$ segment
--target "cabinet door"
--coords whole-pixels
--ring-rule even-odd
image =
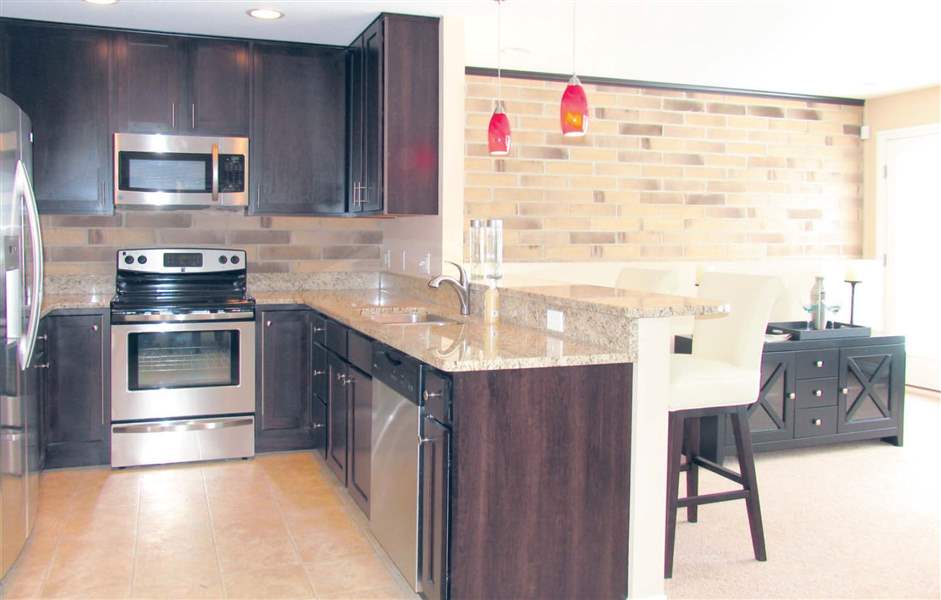
[[[327,448],[327,464],[334,472],[342,483],[346,486],[347,481],[349,413],[348,390],[348,375],[346,362],[330,352],[328,359],[329,393],[327,435],[328,439]]]
[[[189,44],[189,86],[188,102],[183,111],[184,118],[183,127],[186,132],[204,135],[247,136],[249,132],[250,76],[249,46],[246,42],[207,40],[192,40]]]
[[[104,340],[105,320],[102,314],[49,317],[46,346],[49,367],[46,374],[44,440],[46,447],[46,466],[51,468],[82,465],[105,464],[110,462],[110,423],[108,390],[105,384],[107,363]]]
[[[904,380],[905,360],[904,347],[900,345],[844,349],[840,350],[838,412],[837,431],[848,432],[890,428],[898,426],[904,397]]]
[[[254,46],[252,65],[254,76],[252,126],[252,150],[250,211],[254,214],[332,214],[345,212],[346,99],[345,51],[329,48],[313,48],[259,43]]]
[[[365,180],[365,151],[364,74],[364,39],[362,35],[351,45],[348,55],[347,71],[348,75],[348,154],[347,201],[350,212],[361,212],[362,208],[361,200],[362,196],[361,189]]]
[[[769,352],[763,355],[761,365],[761,384],[757,402],[749,407],[749,421],[753,439],[755,443],[793,438],[795,426],[793,422],[796,382],[794,353]]]
[[[118,35],[116,39],[116,131],[138,133],[174,133],[187,130],[189,125],[189,107],[184,106],[182,95],[185,63],[181,39],[176,37],[126,33]]]
[[[318,398],[313,398],[311,406],[311,427],[312,445],[316,452],[325,460],[327,456],[327,436],[328,404],[322,401]]]
[[[449,554],[450,465],[451,459],[451,431],[427,415],[423,420],[423,429],[421,451],[421,486],[420,519],[421,539],[419,580],[422,591],[421,595],[428,600],[445,600],[448,596]]]
[[[52,28],[10,26],[9,31],[9,95],[31,118],[33,138],[33,169],[31,174],[40,210],[44,213],[83,213],[106,214],[113,211],[111,177],[111,128],[109,122],[111,36],[106,32]]]
[[[328,381],[327,362],[327,350],[322,346],[318,344],[312,344],[311,369],[311,380],[313,396],[322,402],[327,402],[329,389]]]
[[[350,366],[348,370],[351,382],[349,427],[349,461],[348,486],[352,498],[368,518],[370,513],[369,509],[371,466],[372,378]]]
[[[307,319],[307,311],[302,310],[262,311],[259,343],[261,392],[256,400],[256,426],[257,444],[262,450],[279,449],[310,448],[312,444],[309,433],[310,380],[309,375],[309,355],[310,349]]]
[[[358,212],[374,212],[382,210],[384,193],[383,184],[383,164],[385,154],[383,128],[383,20],[378,20],[363,35],[363,62],[362,79],[364,135],[363,187],[360,191],[358,205],[353,209]],[[391,160],[398,160],[397,156]]]

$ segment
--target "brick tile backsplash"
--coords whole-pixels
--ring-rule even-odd
[[[504,218],[505,259],[519,261],[667,259],[722,259],[813,256],[860,257],[862,241],[862,148],[859,136],[863,107],[787,99],[585,84],[592,116],[587,136],[567,139],[559,133],[558,109],[564,83],[503,78],[503,95],[512,128],[512,153],[496,160],[487,154],[486,129],[496,92],[496,78],[469,74],[465,79],[465,218]]]
[[[338,219],[306,217],[255,217],[233,212],[208,211],[178,211],[163,213],[118,210],[114,216],[81,216],[49,215],[42,218],[47,273],[52,275],[73,274],[113,274],[115,266],[115,250],[128,247],[165,246],[171,247],[190,246],[228,247],[241,248],[247,251],[250,273],[275,273],[330,271],[373,271],[379,269],[383,234],[378,219]]]

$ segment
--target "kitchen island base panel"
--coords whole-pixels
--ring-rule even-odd
[[[454,420],[450,598],[457,600],[464,598],[626,598],[628,591],[628,554],[632,389],[632,364],[613,364],[553,368],[453,373]]]

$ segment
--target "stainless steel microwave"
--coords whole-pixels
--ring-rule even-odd
[[[114,197],[116,206],[147,208],[181,208],[242,207],[248,205],[249,139],[242,137],[214,137],[150,134],[114,133]]]

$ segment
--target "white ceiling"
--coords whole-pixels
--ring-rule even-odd
[[[941,83],[941,38],[937,28],[941,18],[941,1],[932,0],[577,0],[577,71],[584,75],[832,96],[870,97]],[[121,0],[117,5],[99,6],[76,0],[0,0],[0,16],[177,32],[338,44],[348,44],[380,11],[464,17],[466,65],[496,67],[496,3],[491,0],[347,0],[263,0],[251,1],[187,0]],[[564,73],[571,72],[571,0],[507,0],[503,5],[503,68]],[[282,9],[285,18],[266,23],[247,17],[245,11],[258,6]]]

